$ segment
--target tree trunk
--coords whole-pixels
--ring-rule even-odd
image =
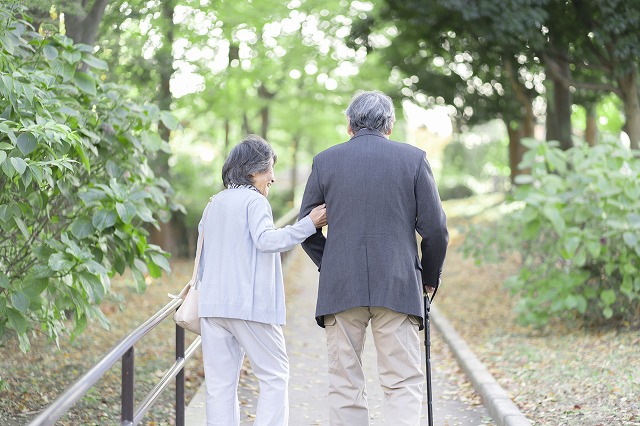
[[[295,193],[297,186],[297,181],[298,159],[298,154],[300,143],[300,137],[297,133],[292,140],[292,162],[290,178],[291,182],[291,192],[290,199],[292,206],[295,204]]]
[[[618,83],[620,87],[624,104],[625,120],[626,118],[625,130],[629,137],[631,148],[638,149],[640,140],[640,102],[638,92],[638,70],[636,65],[632,70],[618,79]]]
[[[564,80],[558,78],[554,78],[555,73],[548,72],[552,79],[553,85],[553,89],[552,98],[547,101],[553,103],[553,119],[555,120],[557,135],[552,136],[560,142],[560,146],[563,150],[567,150],[573,146],[572,135],[571,115],[572,111],[572,96],[569,88],[563,82],[570,79],[570,73],[569,62],[562,58],[568,55],[558,55],[556,62],[559,72]]]
[[[521,126],[515,125],[505,122],[507,129],[509,140],[509,163],[511,172],[510,176],[512,185],[515,185],[515,177],[525,172],[521,170],[517,167],[521,161],[525,151],[525,149],[521,142],[523,130]]]
[[[555,86],[550,78],[545,82],[546,92],[546,101],[545,124],[545,139],[548,141],[553,140],[560,141],[560,133],[558,119],[555,110],[554,94]]]
[[[275,96],[275,93],[269,92],[263,83],[258,88],[258,93],[259,97],[263,100],[264,104],[260,111],[261,117],[261,135],[266,141],[269,125],[269,105],[271,101]]]
[[[173,98],[170,89],[170,81],[174,72],[172,47],[174,42],[174,27],[173,20],[175,5],[175,0],[166,0],[161,3],[161,11],[164,31],[162,45],[157,51],[155,57],[157,62],[160,79],[156,102],[160,110],[170,111]],[[183,215],[174,212],[168,222],[160,224],[160,231],[151,233],[151,241],[171,253],[175,257],[184,257],[188,255],[188,242],[185,237]],[[162,151],[158,151],[152,162],[152,167],[155,174],[169,180],[170,169],[168,163],[170,155]],[[163,140],[169,141],[171,132],[161,121],[158,126],[158,132]]]
[[[248,118],[246,111],[244,112],[243,113],[243,121],[242,126],[243,132],[245,135],[250,134],[252,133]]]
[[[586,105],[585,104],[586,112],[585,141],[587,142],[589,146],[593,146],[596,144],[597,136],[597,118],[596,103],[590,103]]]
[[[224,123],[224,129],[225,133],[224,142],[224,153],[225,159],[230,149],[230,122],[229,118],[225,118]]]
[[[106,7],[110,0],[96,0],[89,12],[84,17],[78,16],[67,16],[65,22],[67,32],[67,36],[73,39],[75,43],[82,43],[93,46],[95,40],[99,25],[102,19]]]

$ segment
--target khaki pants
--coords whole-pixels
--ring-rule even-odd
[[[420,422],[424,378],[421,366],[419,330],[418,320],[411,316],[380,307],[358,307],[324,317],[327,340],[329,364],[329,390],[330,424],[334,426],[362,426],[369,425],[369,417],[364,374],[362,368],[362,352],[364,347],[366,326],[371,322],[373,339],[377,352],[377,360],[380,384],[384,392],[384,416],[386,424],[419,426]]]

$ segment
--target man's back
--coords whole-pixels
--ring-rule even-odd
[[[440,203],[430,172],[425,174],[426,161],[424,152],[412,146],[388,140],[380,132],[362,129],[349,141],[326,150],[316,156],[303,203],[301,214],[318,201],[326,202],[329,227],[326,240],[318,233],[303,243],[303,247],[320,268],[320,284],[316,317],[322,326],[322,316],[360,306],[378,306],[421,317],[421,264],[418,255],[415,233],[420,227],[427,228],[427,237],[442,230],[443,217],[427,218],[430,210],[437,211]],[[446,238],[439,235],[439,245],[446,244]]]

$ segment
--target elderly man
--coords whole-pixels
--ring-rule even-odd
[[[306,217],[315,205],[326,203],[329,227],[326,238],[319,229],[303,243],[303,248],[320,270],[316,322],[326,330],[328,352],[330,425],[360,426],[370,424],[361,359],[367,325],[371,324],[377,354],[380,382],[384,392],[384,413],[386,424],[418,426],[420,421],[424,378],[421,366],[419,330],[423,329],[424,315],[422,301],[423,291],[433,292],[439,283],[448,242],[446,219],[432,173],[424,152],[412,146],[389,140],[395,119],[393,104],[389,97],[378,91],[356,93],[346,112],[350,140],[321,152],[315,157],[302,202],[300,217]],[[421,260],[417,248],[416,231],[421,237]]]

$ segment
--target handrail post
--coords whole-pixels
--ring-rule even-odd
[[[121,388],[121,425],[132,425],[134,416],[134,348],[133,346],[126,351],[122,357]]]
[[[183,367],[177,375],[176,378],[176,401],[175,399],[176,407],[176,426],[185,426],[185,367]],[[185,330],[176,324],[176,360],[184,359],[185,355]]]

